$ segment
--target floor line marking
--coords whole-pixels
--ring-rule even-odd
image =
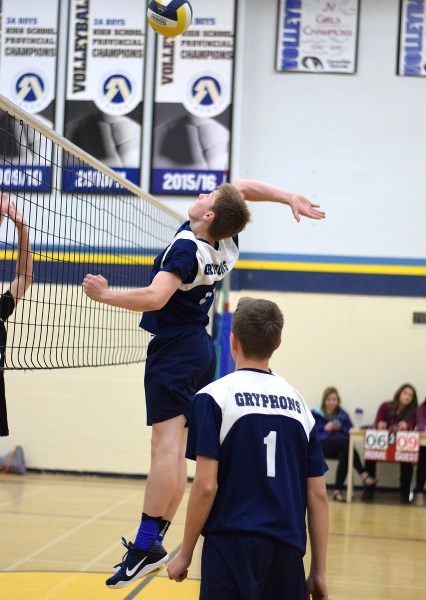
[[[57,537],[53,540],[41,547],[35,550],[23,558],[15,562],[8,567],[5,568],[4,572],[14,570],[18,566],[33,558],[35,556],[57,544],[82,529],[98,520],[102,517],[123,504],[124,504],[136,497],[141,496],[139,491],[131,494],[124,499],[105,509],[103,511],[79,524],[60,536]]]

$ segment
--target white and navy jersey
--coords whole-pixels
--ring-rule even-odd
[[[218,241],[215,248],[206,241],[196,238],[191,230],[187,220],[178,230],[172,242],[155,260],[151,275],[151,281],[159,271],[178,272],[183,282],[178,289],[162,309],[144,313],[140,325],[144,329],[155,334],[170,328],[190,326],[200,326],[205,327],[208,323],[208,313],[213,302],[216,283],[222,279],[234,266],[238,258],[238,237]]]
[[[189,421],[187,457],[195,460],[198,454],[218,460],[218,491],[210,514],[203,531],[203,535],[219,532],[249,532],[276,538],[306,553],[306,531],[305,518],[307,499],[307,478],[324,475],[328,468],[325,462],[314,419],[300,394],[281,377],[273,373],[243,368],[206,386],[195,396]]]

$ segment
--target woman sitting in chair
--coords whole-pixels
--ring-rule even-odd
[[[335,387],[327,387],[323,393],[321,406],[312,410],[312,413],[316,422],[325,458],[337,459],[338,463],[336,471],[335,486],[335,490],[333,494],[333,500],[340,502],[346,502],[346,497],[344,491],[344,483],[347,475],[348,465],[349,439],[349,431],[353,426],[350,417],[340,406],[341,402],[339,394]],[[358,452],[354,449],[354,467],[360,476],[365,487],[373,487],[377,484],[375,478],[370,475],[363,466]]]

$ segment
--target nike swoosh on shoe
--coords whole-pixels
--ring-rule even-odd
[[[130,569],[126,568],[126,576],[130,577],[134,575],[139,568],[140,567],[141,567],[146,560],[147,557],[145,556],[135,567],[129,570]]]

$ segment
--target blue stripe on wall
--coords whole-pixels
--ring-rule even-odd
[[[245,270],[236,268],[231,275],[231,289],[236,290],[246,289],[285,292],[302,292],[359,295],[376,295],[426,297],[426,277],[391,275],[382,275],[339,273],[304,272],[292,271]]]
[[[241,253],[240,259],[231,275],[231,289],[236,290],[240,289],[291,292],[426,297],[426,259],[415,259],[305,255],[285,255]],[[82,252],[72,248],[67,248],[67,254],[56,259],[44,258],[47,250],[54,252],[54,248],[40,248],[35,249],[35,280],[43,283],[80,284],[86,273],[102,273],[109,280],[111,285],[127,286],[134,285],[138,287],[147,285],[152,262],[157,251],[145,257],[123,248],[98,249],[98,254],[87,258]],[[5,256],[2,265],[5,279],[12,279],[14,275],[14,264],[11,251],[0,246],[0,250],[4,250]],[[105,253],[109,260],[105,261]]]

